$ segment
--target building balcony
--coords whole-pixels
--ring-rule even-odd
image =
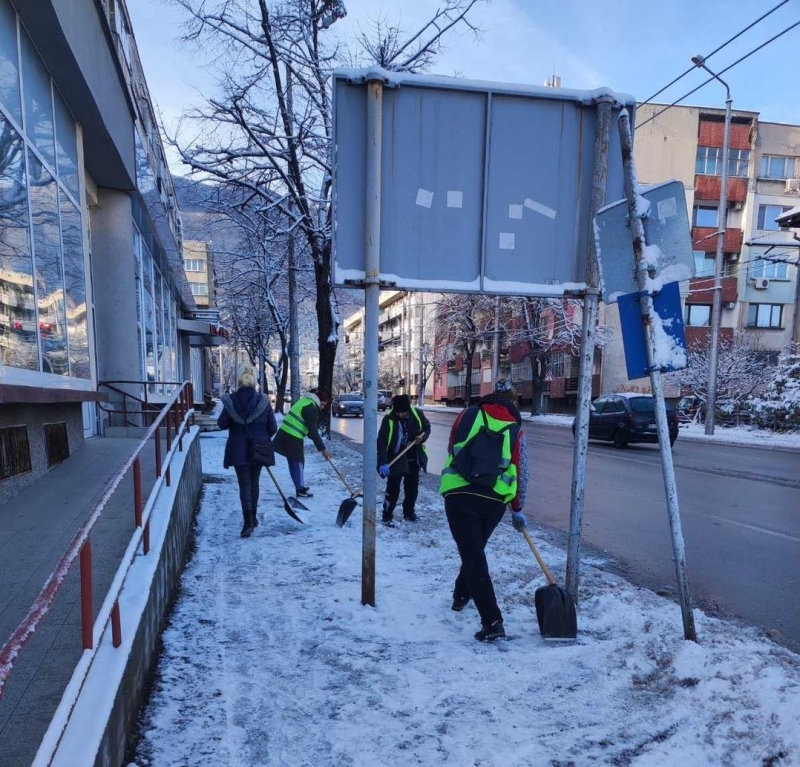
[[[719,202],[721,191],[721,176],[699,175],[695,177],[695,201],[708,201]],[[728,191],[727,195],[729,202],[745,203],[748,189],[748,179],[741,177],[732,177],[728,179]]]
[[[716,252],[717,243],[716,228],[708,227],[693,227],[692,234],[693,249],[710,253]],[[729,253],[740,253],[743,242],[743,233],[741,229],[733,228],[728,228],[725,234],[724,245],[724,252]]]
[[[714,277],[697,277],[690,280],[689,291],[685,302],[692,304],[713,304],[713,291],[714,281]],[[722,303],[734,303],[738,302],[738,293],[737,278],[734,276],[722,277]]]

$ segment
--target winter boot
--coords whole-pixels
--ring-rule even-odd
[[[254,514],[249,511],[243,511],[243,527],[240,536],[243,538],[249,538],[252,534],[254,530],[255,525],[253,520]]]
[[[472,599],[468,596],[454,596],[451,608],[454,612],[459,612],[463,611],[470,601]]]
[[[415,522],[419,520],[414,510],[408,512],[404,512],[404,520],[411,522]]]
[[[253,527],[258,527],[259,523],[258,515],[257,511],[253,511],[252,513],[252,517]]]
[[[477,640],[483,642],[492,642],[498,639],[505,639],[506,635],[502,621],[498,621],[488,626],[484,626],[474,635]]]

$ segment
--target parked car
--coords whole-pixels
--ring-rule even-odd
[[[363,417],[364,413],[364,399],[361,393],[357,392],[353,393],[340,394],[334,398],[331,407],[333,416],[339,417],[346,416],[354,416]]]
[[[381,412],[391,408],[392,404],[392,390],[378,390],[378,408]]]
[[[694,395],[689,395],[681,398],[677,405],[677,412],[679,423],[690,423],[696,420],[703,420],[705,416],[705,409],[703,400]]]
[[[600,397],[591,404],[589,424],[589,439],[610,441],[618,448],[624,448],[631,443],[658,443],[658,439],[654,406],[654,398],[650,395],[634,393],[617,393]],[[678,436],[678,418],[676,410],[669,403],[666,408],[670,443],[671,447]],[[575,435],[575,421],[571,429]]]

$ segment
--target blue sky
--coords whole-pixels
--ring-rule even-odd
[[[645,100],[691,65],[691,55],[708,53],[777,4],[779,0],[666,0],[654,3],[635,0],[495,0],[476,9],[471,18],[482,30],[478,41],[470,31],[447,37],[447,49],[434,69],[435,73],[495,81],[542,84],[549,74],[561,75],[563,87],[580,88],[607,86]],[[213,93],[215,80],[201,51],[180,41],[182,12],[164,0],[134,0],[128,5],[151,92],[168,127],[190,105]],[[760,111],[762,120],[800,124],[800,25],[723,75],[731,87],[734,108]],[[381,15],[411,30],[429,16],[436,0],[345,0],[349,15],[332,29],[344,39],[369,28],[370,20]],[[791,1],[708,61],[709,67],[721,69],[800,19],[800,0]],[[724,88],[713,81],[682,103],[724,107]],[[705,80],[706,76],[694,71],[655,100],[670,103]]]

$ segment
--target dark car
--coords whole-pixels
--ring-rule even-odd
[[[589,424],[589,439],[610,441],[618,448],[623,448],[632,443],[658,443],[658,439],[654,407],[654,398],[650,395],[623,393],[617,393],[598,398],[591,406]],[[671,447],[678,436],[678,417],[674,408],[668,403],[666,407],[670,443]],[[573,422],[573,436],[575,433],[575,423]]]
[[[332,415],[337,417],[348,416],[358,416],[363,417],[364,411],[364,402],[363,395],[359,393],[349,393],[347,394],[341,394],[334,398],[331,407]]]

